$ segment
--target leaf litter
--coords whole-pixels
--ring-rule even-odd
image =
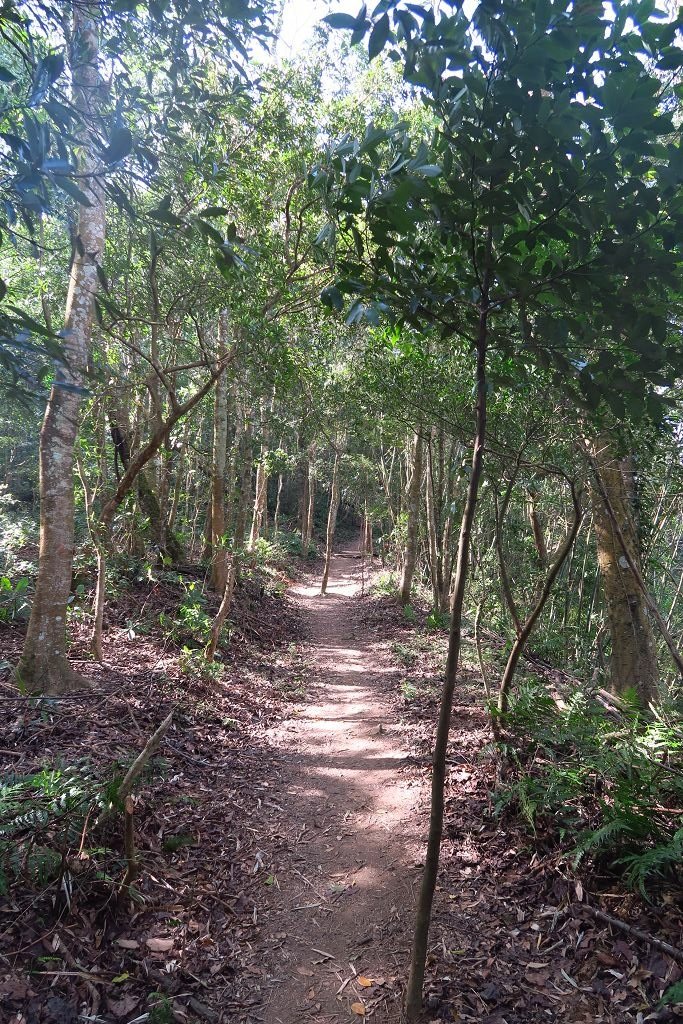
[[[268,728],[296,713],[291,706],[312,670],[303,653],[301,608],[247,585],[239,596],[233,639],[220,683],[182,674],[177,650],[154,632],[130,636],[131,608],[143,599],[158,612],[178,604],[177,588],[155,585],[111,605],[103,667],[87,662],[85,629],[77,629],[71,655],[96,683],[96,690],[75,700],[38,703],[15,699],[9,683],[0,683],[4,714],[0,735],[6,771],[33,772],[45,763],[129,764],[172,705],[177,712],[153,774],[140,785],[135,817],[135,842],[143,865],[133,898],[118,902],[111,898],[124,867],[121,829],[109,822],[98,836],[118,876],[97,878],[104,855],[86,851],[59,882],[31,889],[17,885],[0,897],[0,1004],[16,1024],[69,1024],[144,1020],[151,1009],[167,1007],[171,1020],[273,1024],[268,1007],[278,949],[297,949],[295,918],[328,910],[358,891],[352,874],[343,872],[325,888],[306,852],[312,834],[329,844],[354,843],[353,830],[341,829],[320,807],[313,820],[290,822],[285,797],[289,768],[267,736]],[[632,1024],[680,1019],[680,1007],[657,1007],[663,992],[683,976],[681,962],[630,934],[621,932],[588,912],[588,903],[680,949],[682,930],[681,910],[671,898],[649,906],[632,893],[606,891],[602,878],[575,879],[552,844],[534,846],[519,822],[492,816],[491,792],[496,780],[488,727],[475,675],[465,670],[453,719],[446,826],[425,993],[429,1021],[479,1021],[485,1024],[533,1024],[551,1019],[573,1024]],[[295,970],[303,986],[300,1021],[314,1022],[395,1017],[407,966],[412,910],[408,900],[396,908],[380,905],[363,927],[345,937],[354,953],[345,973],[330,951]],[[418,699],[400,702],[400,715],[389,727],[413,752],[394,769],[420,789],[428,780],[428,762],[443,651],[436,642],[421,655],[415,680]],[[396,670],[383,699],[391,705],[402,671],[393,650],[416,630],[386,597],[347,602],[348,636],[363,634]],[[267,919],[282,885],[296,885],[299,893],[275,934]],[[2,626],[3,657],[15,661],[23,641],[19,628]],[[319,991],[319,971],[331,974],[337,1012],[328,1013]],[[419,857],[411,865],[396,865],[418,879]],[[326,951],[325,935],[315,934],[315,945]]]

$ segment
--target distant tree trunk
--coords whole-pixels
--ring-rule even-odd
[[[363,545],[365,553],[367,554],[371,562],[374,557],[373,534],[372,518],[367,514],[367,504],[366,504],[363,528],[363,534],[364,540]]]
[[[80,184],[90,202],[90,206],[79,206],[77,232],[68,288],[63,336],[64,364],[59,366],[51,390],[41,431],[39,453],[41,506],[39,568],[27,636],[16,674],[17,683],[29,692],[64,693],[86,683],[69,665],[66,654],[66,620],[68,599],[71,591],[74,544],[74,446],[79,427],[79,412],[91,344],[94,299],[98,286],[98,268],[101,262],[105,241],[105,204],[102,183],[96,173],[98,162],[86,136],[82,140],[85,153]],[[73,102],[86,125],[96,119],[102,85],[99,67],[98,9],[85,4],[73,5],[73,42],[70,55],[73,86]]]
[[[211,525],[212,547],[211,584],[216,592],[222,595],[225,589],[229,568],[226,554],[225,531],[225,497],[226,485],[225,474],[227,458],[228,420],[228,385],[226,368],[217,379],[214,400],[213,449],[211,484]],[[217,359],[219,363],[225,358],[230,330],[229,315],[227,310],[222,310],[219,316],[217,339]]]
[[[636,514],[634,469],[631,458],[617,458],[611,438],[601,435],[590,444],[594,470],[599,476],[599,487],[592,487],[593,515],[599,565],[611,639],[610,679],[612,691],[619,696],[632,688],[645,706],[656,697],[659,675],[652,630],[646,599],[625,554],[614,522],[600,492],[601,487],[612,509],[629,554],[640,573],[641,553]]]
[[[448,453],[448,468],[445,472],[445,513],[443,529],[441,539],[441,548],[443,555],[443,578],[442,591],[443,597],[441,611],[445,612],[449,609],[454,563],[452,537],[455,519],[455,501],[454,474],[451,468],[454,463],[459,446],[457,442],[453,442]]]
[[[281,503],[281,499],[284,482],[284,477],[282,473],[278,473],[277,483],[276,502],[273,523],[273,533],[274,537],[277,537],[279,532],[279,523]]]
[[[183,432],[177,463],[171,506],[169,512],[167,529],[170,533],[174,533],[182,488],[183,478],[182,468],[185,461],[191,418],[187,417],[185,421]]]
[[[564,540],[559,544],[545,578],[539,589],[534,608],[520,628],[511,649],[499,686],[498,709],[501,716],[507,714],[513,677],[517,666],[536,624],[542,613],[557,578],[568,556],[572,550],[581,524],[583,513],[580,496],[572,482],[571,491],[573,507],[573,515]],[[494,736],[498,737],[498,726],[494,718]]]
[[[298,458],[296,470],[296,478],[298,501],[298,519],[301,542],[303,551],[305,537],[308,527],[307,517],[308,515],[309,501],[308,488],[309,476],[308,455],[303,453],[301,446],[301,439],[299,436],[298,443]]]
[[[307,557],[313,533],[314,527],[315,495],[316,489],[315,466],[315,457],[316,447],[314,442],[309,448],[308,459],[307,498],[307,504],[306,527],[303,538],[303,556]]]
[[[544,568],[547,566],[548,556],[545,534],[542,521],[536,506],[536,491],[530,487],[527,490],[527,508],[535,545],[540,565]]]
[[[154,434],[141,449],[129,457],[128,464],[114,492],[105,503],[101,511],[97,537],[98,563],[98,575],[96,592],[101,601],[96,610],[94,631],[92,640],[93,650],[101,652],[102,611],[104,600],[104,582],[106,571],[106,551],[111,542],[112,523],[116,512],[137,481],[139,486],[145,482],[143,470],[158,451],[177,422],[192,411],[213,386],[223,367],[231,357],[226,355],[226,360],[213,371],[208,379],[191,397],[181,404],[175,402],[173,410],[162,423]],[[152,489],[143,489],[142,494],[146,495],[149,502],[157,501]]]
[[[407,488],[407,532],[403,563],[403,569],[400,587],[400,600],[402,605],[407,605],[410,601],[412,584],[417,558],[419,526],[420,498],[420,492],[422,476],[422,440],[418,430],[414,436],[411,455],[411,473]]]
[[[243,419],[239,414],[237,398],[237,385],[236,372],[231,375],[228,397],[228,420],[234,422],[234,432],[228,447],[229,452],[226,473],[225,518],[225,525],[226,533],[234,539],[236,480],[241,440],[244,427]]]
[[[339,465],[339,454],[336,452],[334,464],[327,525],[325,563],[321,586],[321,595],[325,594],[327,588],[334,543],[334,538],[340,498]]]
[[[247,422],[241,438],[241,447],[239,455],[241,461],[237,503],[235,518],[234,542],[237,552],[244,547],[246,532],[246,523],[247,513],[251,498],[253,465],[253,438],[251,422]]]
[[[138,501],[141,509],[150,524],[152,538],[159,554],[174,563],[182,562],[185,555],[182,543],[173,530],[165,526],[162,534],[158,528],[158,522],[164,515],[153,482],[153,474],[141,470],[137,478]],[[164,547],[160,546],[162,536]]]
[[[428,543],[433,602],[434,607],[437,611],[441,609],[442,603],[442,579],[440,579],[440,563],[437,536],[437,520],[435,504],[435,488],[433,468],[432,440],[428,441],[427,458],[426,506]]]
[[[268,457],[268,422],[264,402],[261,409],[261,434],[262,438],[259,461],[257,467],[254,504],[249,543],[250,549],[265,531],[267,524]]]

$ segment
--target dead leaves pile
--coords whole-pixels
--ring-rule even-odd
[[[491,794],[495,787],[495,766],[490,753],[491,736],[477,672],[465,668],[461,675],[452,719],[444,843],[431,937],[426,994],[432,1021],[476,1021],[482,1024],[534,1024],[554,1020],[569,1024],[631,1024],[680,1019],[680,1007],[660,1007],[659,1002],[666,989],[683,977],[683,964],[666,954],[589,916],[580,901],[585,896],[595,905],[682,950],[683,946],[683,910],[671,897],[650,906],[635,895],[616,889],[613,879],[587,878],[579,888],[560,851],[531,836],[519,821],[494,817]],[[400,640],[401,649],[411,645],[421,652],[409,669],[416,696],[404,706],[403,721],[413,739],[415,754],[411,769],[428,775],[435,717],[435,684],[444,669],[446,636],[440,642],[387,606],[387,599],[369,599],[362,608],[365,624],[390,651],[389,641]],[[465,645],[465,661],[475,665],[476,654]],[[394,658],[405,678],[405,664]]]
[[[175,1021],[249,1022],[257,1019],[266,967],[258,912],[268,872],[252,872],[260,850],[269,842],[278,774],[276,760],[262,738],[266,727],[279,716],[281,701],[276,680],[299,668],[294,643],[300,634],[296,612],[268,597],[252,586],[240,596],[244,616],[221,684],[181,675],[176,653],[160,635],[130,636],[113,609],[106,639],[104,667],[75,663],[95,681],[95,690],[81,699],[41,704],[5,700],[0,742],[13,772],[26,773],[47,765],[85,761],[108,770],[114,761],[128,765],[172,705],[177,709],[156,770],[141,786],[135,817],[135,838],[143,869],[132,899],[114,899],[124,868],[122,830],[118,820],[85,838],[83,872],[34,889],[18,884],[0,900],[0,1017],[16,1024],[75,1024],[79,1018],[125,1024],[157,1007]],[[146,598],[156,606],[179,595],[152,589]],[[85,653],[85,630],[72,649],[75,658]],[[12,654],[18,653],[22,636],[12,629]],[[10,685],[0,683],[1,696],[14,697]],[[105,864],[108,876],[98,879],[94,869]],[[105,852],[88,852],[96,842]]]

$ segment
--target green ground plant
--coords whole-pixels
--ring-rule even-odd
[[[648,897],[657,885],[680,885],[683,841],[679,810],[683,804],[683,713],[679,701],[661,705],[647,716],[633,699],[615,718],[589,692],[577,691],[560,707],[540,680],[532,679],[521,685],[505,722],[513,746],[502,745],[513,767],[509,780],[499,789],[497,808],[516,807],[535,832],[540,822],[562,841],[574,869],[587,862],[620,875],[629,887]]]

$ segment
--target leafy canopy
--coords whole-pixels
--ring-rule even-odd
[[[421,329],[430,324],[467,345],[474,341],[483,303],[488,315],[489,346],[514,362],[520,374],[540,365],[584,407],[595,410],[605,401],[615,415],[660,415],[663,390],[683,366],[677,315],[681,281],[683,155],[671,108],[681,93],[680,21],[667,21],[651,2],[622,2],[613,21],[603,15],[603,4],[545,0],[531,5],[520,0],[483,0],[469,19],[459,2],[442,4],[441,14],[416,4],[382,0],[370,15],[364,6],[352,22],[337,14],[328,17],[331,26],[351,30],[353,43],[367,37],[371,57],[385,50],[427,106],[434,127],[430,137],[417,139],[405,119],[386,129],[369,125],[362,139],[343,138],[329,148],[326,159],[312,172],[312,181],[325,197],[336,237],[337,282],[323,293],[323,301],[340,310],[352,296],[349,319],[376,322],[382,313]],[[482,282],[487,273],[491,284],[482,304]]]

